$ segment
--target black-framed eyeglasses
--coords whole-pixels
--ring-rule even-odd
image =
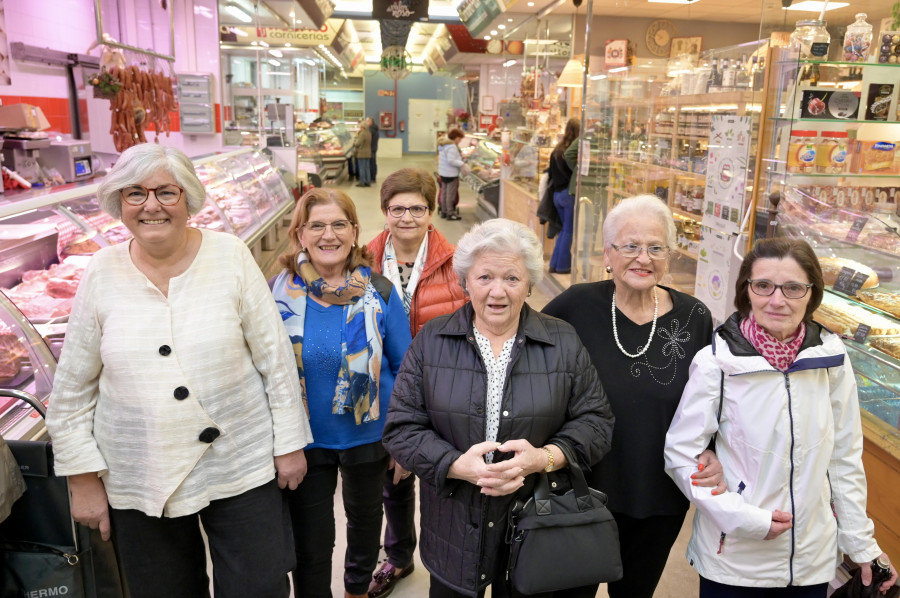
[[[388,214],[395,218],[402,218],[407,210],[415,218],[420,218],[424,216],[428,210],[428,207],[424,205],[415,205],[407,207],[397,205],[387,207]]]
[[[327,227],[331,227],[333,233],[339,235],[347,232],[352,227],[352,223],[348,220],[337,220],[330,223],[315,221],[308,222],[303,225],[306,228],[313,234],[324,234]]]
[[[790,299],[799,299],[805,297],[810,289],[814,286],[812,283],[803,283],[791,281],[782,284],[778,284],[766,279],[748,280],[750,290],[755,294],[761,296],[769,296],[773,295],[776,289],[780,289],[784,297]]]
[[[614,244],[610,245],[625,258],[635,258],[641,255],[642,252],[646,250],[649,258],[659,260],[666,259],[670,253],[669,247],[658,245],[653,245],[646,247],[631,243],[619,246]]]
[[[141,185],[131,185],[120,190],[121,197],[128,204],[134,206],[139,206],[145,203],[149,197],[150,192],[154,193],[158,202],[163,205],[170,206],[177,204],[181,197],[184,191],[180,186],[172,184],[161,185],[155,188],[147,188]]]

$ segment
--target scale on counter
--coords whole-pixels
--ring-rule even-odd
[[[4,166],[14,171],[30,183],[35,183],[41,181],[40,165],[37,160],[41,157],[41,151],[50,147],[50,140],[46,138],[22,138],[7,136],[3,141],[2,149]]]
[[[51,140],[49,146],[41,152],[41,163],[48,168],[55,168],[67,182],[73,182],[83,179],[89,178],[94,175],[94,171],[90,141],[78,139],[63,139],[61,140]]]

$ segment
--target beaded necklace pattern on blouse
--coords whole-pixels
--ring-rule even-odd
[[[656,330],[659,306],[657,289],[654,286],[654,300],[655,304],[651,330],[647,343],[639,352],[632,354],[626,351],[620,342],[617,329],[616,318],[615,290],[613,290],[611,307],[612,317],[612,325],[615,342],[620,351],[626,356],[630,358],[635,359],[647,352],[652,342]]]

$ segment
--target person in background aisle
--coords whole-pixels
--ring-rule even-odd
[[[367,245],[373,256],[373,269],[387,276],[402,299],[409,317],[413,337],[431,318],[453,312],[468,300],[451,266],[455,247],[430,224],[435,207],[436,185],[431,174],[421,169],[405,168],[390,174],[381,185],[381,205],[388,227]],[[414,518],[415,510],[415,478],[392,459],[385,477],[383,495],[386,520],[384,543],[387,560],[375,574],[369,588],[369,598],[384,598],[389,595],[398,581],[412,572],[416,538]]]
[[[472,228],[460,241],[454,256],[454,269],[471,300],[451,314],[432,318],[413,340],[398,376],[384,434],[384,444],[399,465],[421,476],[421,559],[431,575],[430,598],[482,596],[490,584],[494,598],[522,595],[506,584],[508,513],[513,501],[531,491],[535,472],[560,470],[568,464],[559,446],[568,446],[584,468],[597,463],[609,448],[614,418],[590,358],[570,325],[532,310],[524,301],[543,273],[541,243],[527,226],[505,219],[493,219]]]
[[[687,557],[700,576],[700,598],[767,597],[824,598],[844,553],[861,566],[863,583],[869,586],[872,576],[870,563],[877,558],[890,563],[874,539],[874,523],[866,514],[867,489],[862,460],[863,439],[855,376],[843,341],[811,319],[823,299],[824,280],[817,257],[806,241],[783,238],[759,240],[742,262],[736,283],[735,312],[716,332],[712,344],[694,357],[687,386],[666,438],[666,470],[696,508]],[[728,489],[722,496],[710,496],[708,489],[694,487],[689,480],[694,455],[713,439],[723,466]],[[884,593],[897,579],[897,571],[891,566],[891,578],[878,588]]]
[[[609,494],[609,505],[618,525],[624,577],[607,585],[610,598],[651,598],[662,574],[670,550],[682,526],[689,504],[665,473],[663,455],[665,436],[688,378],[688,367],[694,355],[710,342],[713,327],[709,310],[697,299],[660,284],[667,273],[670,248],[675,243],[675,228],[671,212],[657,197],[646,195],[623,200],[608,213],[603,225],[604,259],[611,280],[574,285],[550,302],[542,311],[574,325],[598,372],[616,418],[611,451],[589,475],[590,486]],[[712,451],[705,451],[698,461],[695,457],[692,473],[694,483],[714,487],[722,481],[721,467]],[[580,595],[594,597],[598,587],[589,587]],[[593,314],[588,322],[584,314]]]
[[[389,458],[380,440],[395,376],[412,337],[402,301],[389,280],[371,270],[371,258],[367,250],[358,244],[359,230],[356,208],[347,194],[335,189],[317,188],[307,192],[297,203],[288,232],[292,248],[279,259],[284,270],[273,283],[273,294],[294,349],[295,363],[315,440],[306,448],[309,470],[302,486],[288,493],[298,563],[293,575],[295,595],[307,598],[330,598],[332,556],[335,538],[334,496],[339,471],[342,479],[342,498],[348,523],[344,571],[345,598],[365,598],[377,562],[382,522],[382,484]]]
[[[441,217],[450,220],[461,220],[457,208],[459,200],[458,190],[459,184],[459,174],[464,162],[458,147],[459,143],[465,136],[462,130],[455,128],[450,130],[445,138],[441,138],[438,143],[438,153],[439,157],[438,172],[442,183],[441,187],[439,208]]]
[[[570,164],[567,157],[569,147],[575,147],[575,158],[573,162],[577,162],[577,150],[581,126],[579,118],[572,118],[567,122],[563,136],[552,152],[550,158],[549,169],[549,184],[553,194],[553,203],[562,223],[562,229],[558,235],[555,242],[549,265],[549,273],[569,274],[571,270],[571,246],[574,229],[574,216],[575,202],[574,189],[570,190],[570,182],[576,178],[572,175],[576,164]]]
[[[380,129],[372,117],[366,117],[366,124],[369,128],[372,140],[371,145],[370,172],[370,176],[371,182],[375,182],[377,178],[377,158],[378,144],[380,136]]]
[[[359,181],[356,186],[361,187],[369,187],[371,184],[371,176],[370,165],[372,153],[372,135],[365,121],[360,121],[359,129],[354,144],[354,153],[356,160],[356,168]]]
[[[234,236],[186,226],[189,216],[202,208],[206,194],[189,158],[179,150],[155,144],[141,144],[125,150],[97,190],[101,207],[114,218],[120,218],[134,236],[129,242],[102,249],[92,257],[79,286],[51,396],[47,425],[53,440],[56,474],[68,476],[73,519],[113,539],[132,598],[208,596],[209,582],[201,523],[209,540],[215,597],[288,597],[288,573],[295,565],[287,508],[279,488],[297,488],[307,471],[303,447],[312,440],[308,419],[301,406],[290,344],[262,274],[243,241]]]

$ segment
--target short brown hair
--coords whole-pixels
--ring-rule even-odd
[[[389,175],[383,182],[380,189],[381,205],[382,212],[386,212],[392,198],[401,193],[418,193],[423,197],[427,205],[429,212],[434,212],[436,204],[437,186],[432,175],[423,169],[413,168],[403,168]]]
[[[749,296],[749,282],[755,261],[766,258],[779,259],[792,258],[802,268],[813,285],[810,290],[811,297],[806,309],[804,321],[811,322],[813,314],[822,302],[824,291],[824,280],[820,264],[817,257],[808,243],[802,240],[780,237],[759,240],[745,257],[741,265],[736,283],[736,291],[734,304],[742,318],[748,317],[751,311],[751,304]]]
[[[291,249],[279,256],[279,264],[295,276],[299,276],[298,259],[303,250],[299,238],[299,232],[308,219],[312,207],[317,205],[334,204],[343,211],[356,230],[356,238],[347,259],[345,266],[350,272],[360,266],[372,266],[372,257],[364,245],[358,245],[360,231],[358,218],[355,205],[350,197],[342,191],[336,189],[320,188],[314,188],[303,195],[296,204],[288,231],[291,244]]]
[[[461,129],[457,128],[453,128],[448,132],[447,136],[451,141],[465,137],[465,133]]]

